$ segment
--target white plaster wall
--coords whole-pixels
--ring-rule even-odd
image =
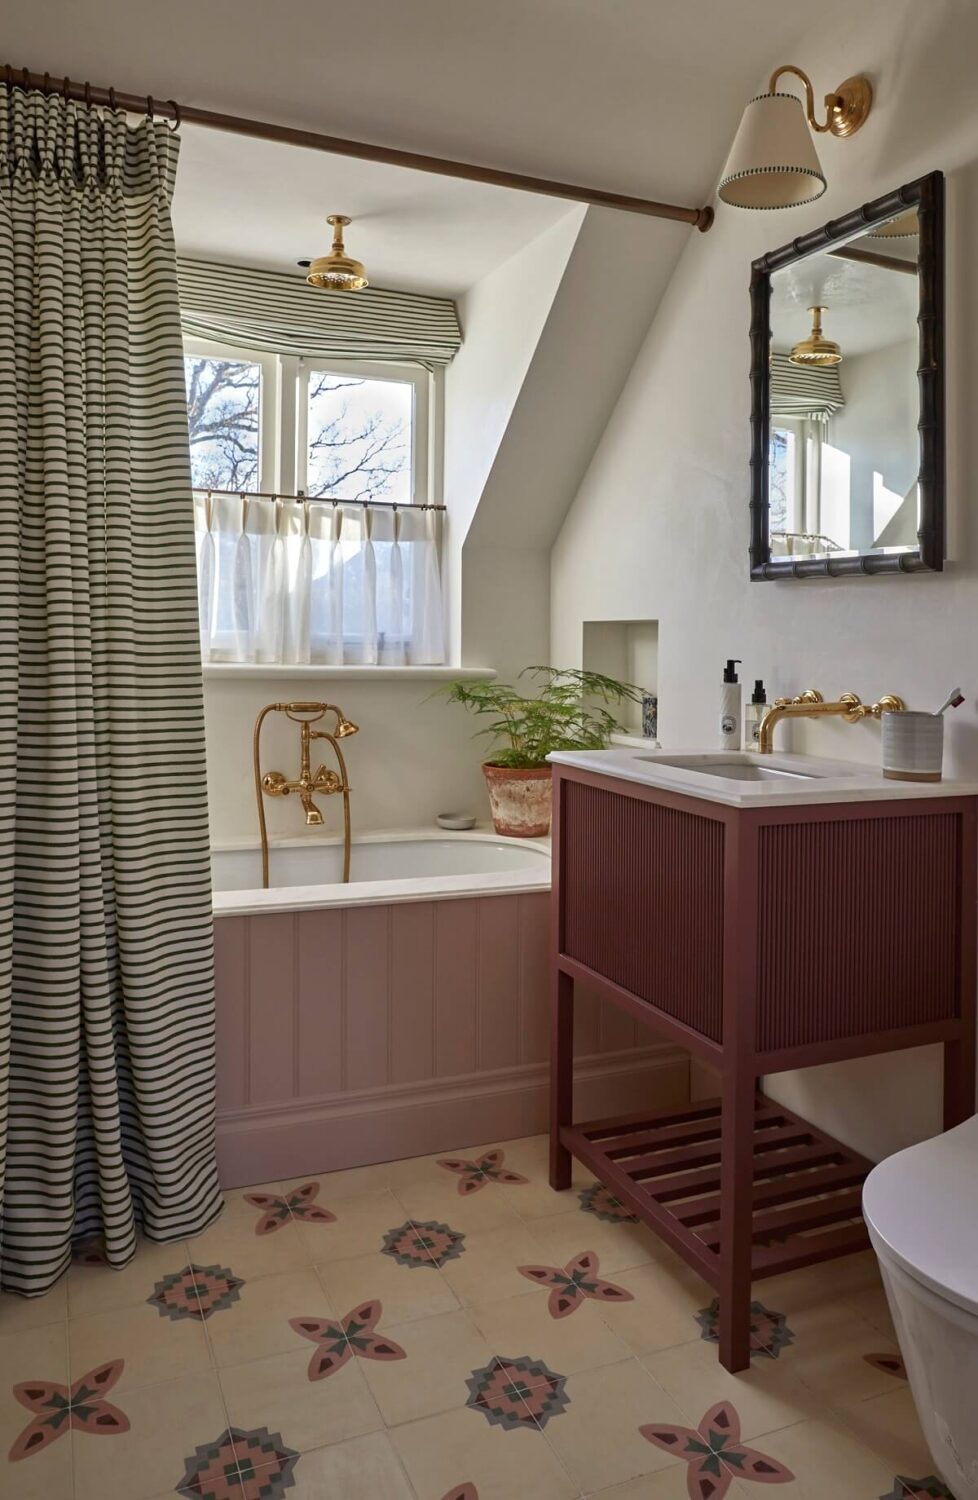
[[[885,532],[885,545],[915,544],[917,524],[916,499],[898,509],[888,527],[878,529],[874,523],[874,474],[880,472],[883,484],[894,493],[903,497],[915,483],[918,469],[917,390],[918,341],[910,340],[844,359],[840,374],[846,405],[828,422],[828,441],[850,456],[850,545],[864,551],[877,543],[878,532]],[[827,520],[823,501],[822,529],[830,535],[836,534]]]
[[[937,706],[946,686],[961,680],[968,702],[949,723],[948,770],[978,774],[978,578],[974,499],[978,428],[973,416],[975,362],[978,352],[978,114],[974,107],[973,60],[978,42],[978,8],[966,0],[935,0],[924,8],[910,0],[874,0],[851,9],[846,24],[826,29],[817,20],[795,55],[815,79],[817,97],[846,74],[868,69],[877,88],[874,112],[861,134],[847,141],[817,138],[830,189],[816,204],[781,214],[750,214],[719,206],[714,229],[692,235],[552,554],[552,658],[579,662],[583,619],[652,618],[659,620],[659,724],[666,747],[714,745],[722,662],[728,656],[742,657],[744,680],[762,675],[773,693],[816,686],[830,696],[849,688],[871,702],[883,692],[898,692],[914,707]],[[935,167],[948,173],[948,300],[950,563],[942,576],[751,584],[748,578],[749,324],[748,286],[751,258]],[[782,1098],[876,1155],[939,1128],[939,1091],[931,1058],[916,1053],[783,1078],[776,1085]],[[879,755],[877,727],[837,724],[802,727],[795,742],[819,753],[872,761]]]

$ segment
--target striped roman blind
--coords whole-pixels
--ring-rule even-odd
[[[840,383],[839,366],[808,368],[792,363],[787,355],[775,352],[772,356],[770,367],[770,410],[774,416],[794,418],[816,418],[825,420],[844,407],[845,403]]]
[[[301,274],[288,274],[179,258],[178,275],[182,322],[185,335],[273,354],[297,354],[313,359],[342,358],[375,361],[412,361],[431,367],[449,365],[463,340],[454,300],[371,287],[357,293],[333,294],[308,286]]]

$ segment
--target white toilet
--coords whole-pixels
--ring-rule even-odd
[[[865,1182],[863,1212],[878,1259],[917,1410],[939,1476],[958,1500],[978,1500],[978,1115],[944,1134],[900,1152],[874,1168]]]

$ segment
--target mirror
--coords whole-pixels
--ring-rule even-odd
[[[751,577],[757,579],[940,570],[944,555],[943,248],[943,175],[935,172],[810,233],[754,263],[751,287],[752,413]]]

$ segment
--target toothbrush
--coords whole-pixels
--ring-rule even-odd
[[[948,708],[955,708],[961,705],[965,701],[960,689],[960,687],[956,687],[950,693],[940,708],[936,710],[933,716],[942,716]]]

